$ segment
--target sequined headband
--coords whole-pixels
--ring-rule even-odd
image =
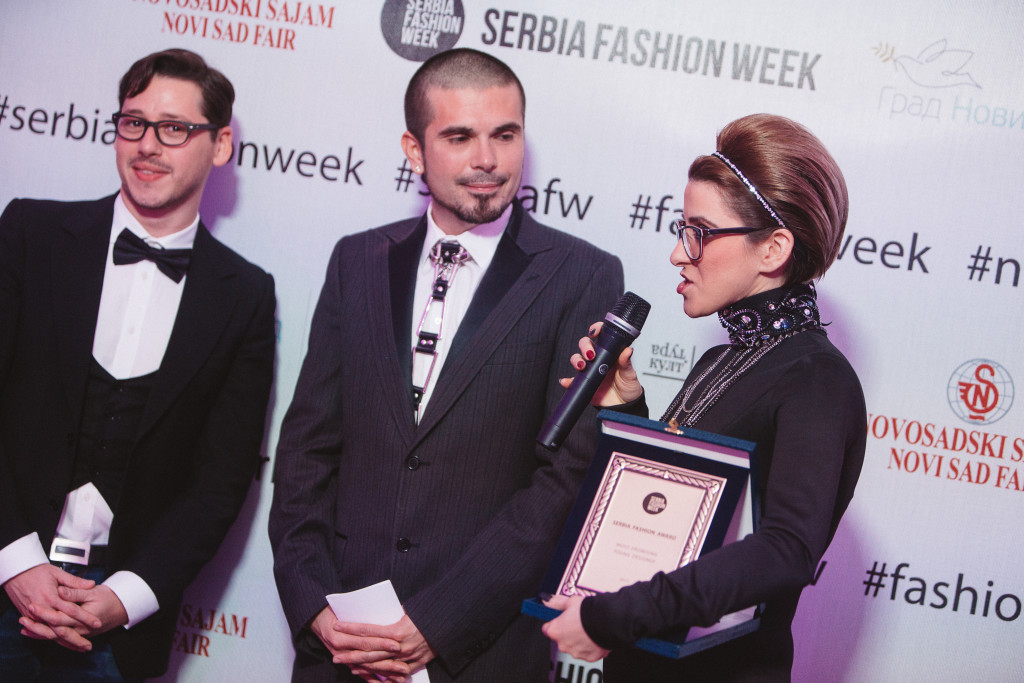
[[[726,164],[734,173],[778,224],[782,229],[788,229],[781,217],[776,213],[767,200],[757,189],[754,185],[738,168],[732,161],[716,150],[712,155],[718,158]]]

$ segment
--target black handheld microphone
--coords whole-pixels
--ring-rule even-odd
[[[558,449],[591,400],[610,369],[616,362],[622,351],[629,346],[639,334],[650,310],[650,304],[632,292],[626,292],[605,317],[605,321],[597,338],[593,340],[595,356],[577,375],[537,437],[537,441],[543,446],[553,451]]]

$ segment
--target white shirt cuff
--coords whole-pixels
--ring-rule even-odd
[[[128,622],[124,628],[129,629],[158,611],[159,603],[153,591],[143,579],[133,572],[125,571],[118,571],[106,579],[103,584],[112,590],[122,604],[128,616]]]
[[[49,559],[39,540],[38,533],[33,532],[0,549],[0,584],[6,583],[10,579],[27,570],[42,564],[49,564]]]

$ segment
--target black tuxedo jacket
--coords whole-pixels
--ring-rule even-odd
[[[273,278],[217,241],[200,225],[179,309],[169,343],[144,411],[121,496],[110,504],[115,516],[109,542],[107,571],[133,570],[154,590],[161,608],[156,614],[131,629],[116,629],[112,636],[115,658],[126,676],[156,676],[166,669],[178,608],[183,591],[216,550],[240,508],[257,467],[273,367],[275,302]],[[35,530],[47,552],[70,484],[103,279],[115,197],[86,202],[14,200],[0,218],[0,548]],[[1,609],[11,607],[4,594]]]
[[[426,233],[426,216],[343,238],[335,247],[312,325],[307,355],[281,431],[270,525],[279,593],[296,642],[296,680],[346,680],[305,626],[326,604],[324,595],[391,579],[407,613],[439,656],[429,667],[431,681],[546,681],[550,665],[548,644],[537,621],[518,616],[522,599],[535,595],[596,444],[594,413],[585,414],[562,448],[552,454],[534,442],[544,420],[564,393],[556,379],[573,373],[567,360],[590,325],[607,313],[623,290],[620,261],[583,241],[534,222],[517,202],[509,226],[462,322],[419,425],[414,422],[411,393],[412,306],[417,263]]]

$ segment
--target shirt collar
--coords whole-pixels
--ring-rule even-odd
[[[125,205],[122,195],[119,193],[115,200],[110,243],[114,242],[124,227],[151,245],[158,245],[163,248],[174,249],[187,249],[192,247],[198,230],[199,216],[197,215],[190,225],[179,231],[163,237],[154,237],[150,235]]]
[[[476,263],[482,270],[486,270],[494,256],[498,245],[510,219],[513,208],[511,203],[495,221],[477,225],[462,234],[455,236],[444,233],[437,225],[432,216],[433,202],[427,209],[427,233],[421,255],[421,262],[429,259],[429,253],[435,243],[439,240],[456,240],[468,251],[472,262]]]

